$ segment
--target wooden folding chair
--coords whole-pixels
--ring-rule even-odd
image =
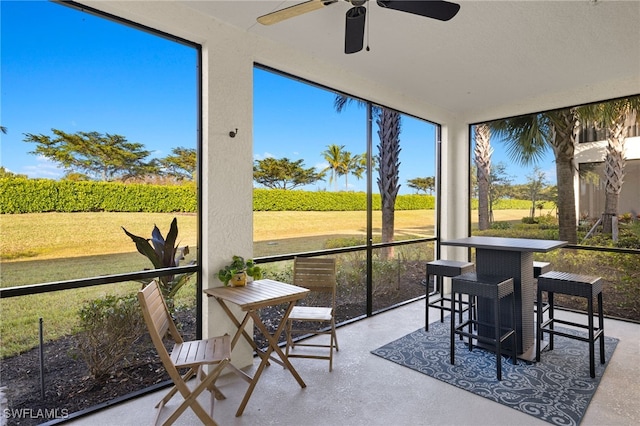
[[[336,281],[336,266],[335,259],[296,257],[294,261],[293,284],[309,289],[311,294],[307,298],[312,304],[314,299],[314,293],[328,295],[328,302],[320,306],[294,306],[288,319],[286,329],[286,355],[290,358],[308,358],[329,360],[329,371],[332,371],[333,349],[339,351],[335,327]],[[321,335],[326,334],[330,335],[330,344],[294,343],[293,336],[301,334]],[[296,346],[330,348],[327,356],[309,352],[301,353],[289,353]],[[294,328],[294,324],[298,327],[304,322],[309,323],[316,323],[317,327],[312,329],[307,328]]]
[[[230,362],[231,346],[230,337],[226,335],[202,340],[185,342],[178,331],[169,313],[166,303],[161,294],[158,282],[155,280],[138,292],[138,296],[146,323],[152,340],[163,364],[174,384],[172,388],[156,406],[157,412],[154,424],[157,424],[161,412],[166,403],[179,391],[184,400],[169,416],[163,425],[171,425],[189,406],[204,424],[217,425],[213,418],[214,399],[224,399],[224,395],[215,387],[214,383],[226,365]],[[196,399],[206,388],[211,394],[211,406],[209,414],[204,410]],[[163,338],[169,332],[174,342],[173,350],[169,354],[163,342]],[[191,390],[186,382],[195,375],[198,380],[195,388]],[[207,365],[212,366],[207,375],[202,367]],[[179,369],[189,368],[185,374],[180,374]]]

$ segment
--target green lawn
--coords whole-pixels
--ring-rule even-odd
[[[197,216],[190,214],[100,213],[49,213],[0,216],[2,236],[0,243],[0,286],[7,287],[137,271],[152,266],[147,259],[135,251],[135,246],[122,230],[122,225],[136,235],[149,236],[156,223],[164,236],[173,217],[178,217],[180,244],[195,247],[197,240]],[[77,326],[77,311],[85,302],[107,294],[133,292],[139,288],[140,283],[131,282],[0,300],[0,357],[9,356],[38,345],[38,320],[42,317],[44,322],[45,338],[49,340],[73,333]],[[327,240],[365,235],[366,212],[254,212],[255,257],[323,249]],[[433,236],[434,211],[397,211],[396,216],[396,233],[399,238]],[[517,220],[526,215],[526,211],[496,211],[497,220]],[[179,303],[188,303],[193,300],[193,284],[182,290]],[[374,212],[374,234],[379,234],[380,213]]]

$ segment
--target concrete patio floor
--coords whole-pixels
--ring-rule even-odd
[[[335,355],[333,372],[329,373],[327,361],[292,359],[293,364],[308,386],[302,390],[292,376],[275,363],[266,368],[242,416],[236,419],[235,413],[247,387],[246,383],[231,373],[217,382],[227,399],[215,403],[214,419],[221,425],[494,425],[533,425],[545,423],[533,417],[370,354],[372,350],[415,330],[424,324],[424,300],[339,328],[338,333],[340,351]],[[605,320],[605,334],[620,340],[581,425],[640,425],[640,325],[616,320]],[[156,403],[166,390],[114,406],[67,423],[73,425],[148,425],[153,423]],[[195,425],[201,423],[192,411],[188,410],[177,420],[176,425]],[[561,312],[564,319],[578,318],[575,313]],[[208,407],[208,398],[200,397],[204,408]],[[438,311],[434,311],[430,318],[439,318]],[[168,407],[176,407],[179,396]],[[588,364],[585,368],[588,377]]]

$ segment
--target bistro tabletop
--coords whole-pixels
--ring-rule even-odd
[[[268,279],[263,279],[250,282],[245,286],[241,287],[217,287],[204,290],[204,294],[238,305],[242,310],[246,311],[262,307],[284,303],[299,299],[305,296],[309,291],[308,289],[301,287]]]

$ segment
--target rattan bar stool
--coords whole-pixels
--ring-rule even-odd
[[[595,341],[600,339],[600,363],[605,364],[604,329],[602,286],[602,278],[562,272],[552,271],[538,276],[537,299],[537,308],[536,361],[540,361],[541,345],[544,333],[549,334],[549,350],[553,350],[553,336],[558,335],[577,340],[588,342],[589,348],[590,377],[595,378]],[[554,318],[554,293],[583,297],[587,299],[587,325],[579,323]],[[565,333],[554,329],[555,323],[586,329],[588,333],[587,337]],[[544,312],[542,312],[542,292],[547,292],[549,308],[548,310],[549,316],[547,320],[543,321]],[[598,310],[598,328],[594,323],[594,309],[593,302],[594,296],[597,296]]]
[[[533,261],[533,269],[534,279],[538,280],[536,279],[541,275],[551,271],[551,262]],[[543,303],[542,307],[543,311],[541,312],[546,312],[549,307],[549,303]],[[537,303],[538,302],[534,301],[534,313],[537,313]]]
[[[474,264],[470,262],[440,259],[426,263],[426,297],[425,330],[429,332],[429,308],[432,307],[440,310],[440,322],[444,322],[444,311],[451,311],[450,306],[446,306],[444,302],[451,302],[451,299],[443,294],[443,277],[447,277],[451,278],[468,272],[472,272],[474,268]],[[460,321],[462,321],[462,313],[472,307],[471,300],[463,302],[460,296],[458,303],[465,306],[465,309],[459,309],[459,313]],[[429,293],[429,284],[431,276],[434,276],[434,290]],[[430,302],[429,297],[435,295],[439,296],[434,300]]]
[[[466,273],[452,279],[452,289],[451,298],[454,299],[456,294],[466,294],[474,298],[482,298],[488,301],[493,301],[492,311],[494,315],[493,324],[482,323],[475,319],[470,318],[456,326],[455,319],[455,304],[452,304],[450,338],[450,363],[455,365],[455,334],[468,338],[468,345],[470,352],[473,348],[473,339],[481,343],[492,345],[492,349],[496,354],[497,379],[502,380],[502,345],[507,339],[512,338],[512,364],[517,365],[517,336],[515,320],[516,316],[513,278],[508,278],[485,275],[478,275],[474,273]],[[507,325],[501,323],[501,300],[508,297],[510,300],[511,312],[511,324]],[[493,337],[481,335],[473,331],[472,324],[481,327],[490,327],[495,332]],[[465,326],[469,329],[464,331]]]

